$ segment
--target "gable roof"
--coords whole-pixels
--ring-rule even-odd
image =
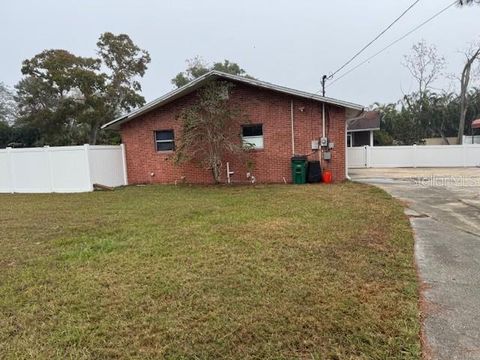
[[[380,112],[376,111],[367,111],[357,117],[347,120],[347,131],[352,132],[366,131],[375,130],[380,130],[380,125],[382,116]]]
[[[194,91],[204,85],[208,81],[212,79],[223,79],[250,85],[256,87],[266,89],[299,97],[309,99],[334,105],[358,112],[363,111],[364,107],[360,105],[331,98],[325,97],[315,94],[276,85],[266,82],[213,70],[204,75],[179,88],[172,91],[159,98],[148,103],[142,107],[103,125],[102,129],[107,128],[118,129],[121,124],[132,120],[156,108],[158,108],[186,95]]]

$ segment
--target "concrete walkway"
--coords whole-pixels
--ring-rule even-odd
[[[415,256],[422,284],[423,306],[423,330],[426,344],[424,350],[426,358],[452,360],[480,359],[480,168],[470,169],[371,169],[351,170],[350,175],[354,181],[363,182],[378,186],[397,198],[405,202],[415,234]]]

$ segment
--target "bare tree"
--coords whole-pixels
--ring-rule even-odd
[[[174,160],[178,163],[189,161],[198,163],[211,171],[215,183],[220,183],[223,164],[226,156],[230,157],[242,158],[249,149],[242,144],[240,133],[240,126],[248,121],[240,106],[229,103],[229,93],[233,85],[226,82],[216,82],[212,81],[199,90],[197,101],[189,107],[183,110],[179,116],[182,122],[182,130],[179,143]]]
[[[439,56],[435,45],[428,45],[424,39],[416,44],[413,45],[411,54],[405,56],[405,61],[403,64],[409,71],[418,84],[418,94],[420,97],[426,93],[434,82],[441,76],[446,64],[445,58],[443,56]]]
[[[409,71],[417,83],[418,89],[411,94],[404,96],[403,103],[410,113],[414,123],[425,125],[425,113],[427,114],[430,102],[430,91],[433,84],[442,74],[446,62],[444,57],[438,55],[436,46],[427,44],[424,39],[412,46],[411,54],[405,56],[405,61],[403,64]],[[415,136],[419,136],[424,132],[425,126],[415,128],[418,132]]]
[[[467,5],[471,5],[475,3],[478,4],[480,3],[480,0],[458,0],[458,4],[461,6]]]
[[[465,123],[468,106],[468,91],[472,75],[472,68],[476,60],[480,60],[480,45],[476,46],[471,48],[466,54],[466,62],[462,72],[461,78],[460,99],[460,116],[458,134],[458,144],[462,144],[465,128]]]

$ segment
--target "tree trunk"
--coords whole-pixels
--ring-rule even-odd
[[[467,61],[463,70],[461,79],[460,106],[460,116],[458,134],[458,144],[463,144],[463,139],[465,128],[465,124],[467,109],[467,105],[468,86],[469,88],[471,69],[473,64],[477,59],[480,55],[480,47],[472,56],[467,58]]]
[[[93,126],[91,130],[90,129],[89,138],[89,144],[92,145],[96,145],[97,139],[98,130],[97,126]]]
[[[444,130],[440,130],[440,134],[442,138],[445,145],[450,145],[450,143],[447,137],[446,137],[444,132],[442,131]]]
[[[210,157],[211,161],[210,162],[212,173],[215,184],[219,184],[220,182],[221,176],[220,172],[221,165],[221,161],[219,160],[219,156],[216,154],[211,154]]]
[[[214,180],[215,184],[219,184],[220,182],[220,170],[217,162],[216,164],[212,166],[212,173]]]
[[[466,114],[467,110],[467,94],[470,75],[471,65],[468,61],[463,71],[462,76],[461,82],[460,103],[460,116],[457,141],[459,145],[463,144],[463,139],[465,127]]]

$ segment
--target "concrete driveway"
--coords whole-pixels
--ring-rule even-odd
[[[424,352],[427,358],[438,359],[458,360],[480,359],[480,168],[460,168],[458,169],[373,169],[349,170],[352,180],[371,184],[380,187],[406,204],[406,212],[410,217],[415,234],[415,250],[416,260],[422,285],[423,332],[425,341]]]

